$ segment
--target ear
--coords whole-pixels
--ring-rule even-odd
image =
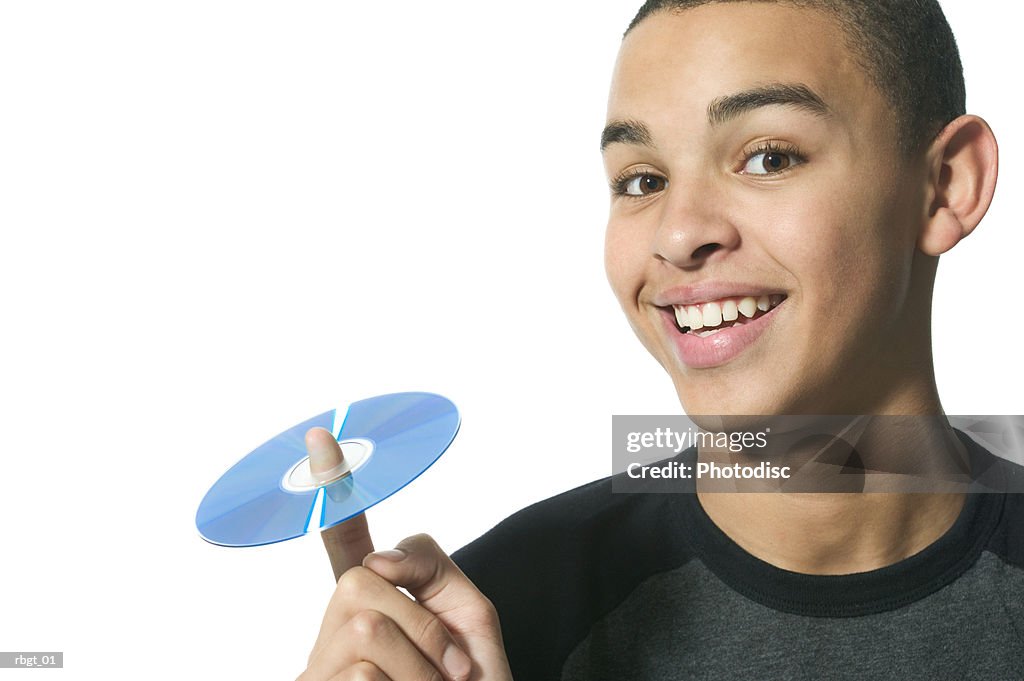
[[[984,120],[977,116],[967,115],[959,117],[947,125],[929,147],[926,155],[929,172],[928,199],[923,227],[918,239],[918,248],[927,255],[937,256],[949,250],[973,231],[989,208],[995,188],[998,171],[998,146],[992,130]]]

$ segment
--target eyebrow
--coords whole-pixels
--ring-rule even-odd
[[[833,112],[820,96],[807,86],[799,83],[791,84],[777,83],[753,88],[714,99],[708,106],[707,115],[709,123],[714,127],[754,110],[769,106],[791,106],[821,117],[831,117]],[[601,136],[601,149],[602,153],[610,144],[621,143],[653,147],[653,138],[648,128],[641,122],[633,120],[618,120],[610,122],[603,130]]]
[[[653,147],[652,137],[647,127],[642,122],[631,120],[621,120],[609,123],[602,131],[600,148],[602,152],[611,144],[620,143]]]
[[[754,88],[717,98],[710,103],[707,113],[709,122],[712,126],[721,124],[741,115],[762,107],[780,105],[794,107],[822,117],[831,117],[832,111],[820,96],[804,84],[789,84],[777,83]]]

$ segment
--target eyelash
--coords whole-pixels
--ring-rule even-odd
[[[638,168],[627,170],[617,176],[611,181],[610,186],[612,193],[616,196],[627,196],[633,198],[645,198],[642,196],[636,196],[627,193],[626,190],[630,182],[639,177],[648,176],[656,177],[667,182],[663,177],[646,169]]]
[[[744,152],[742,162],[743,168],[753,158],[761,154],[774,153],[784,154],[791,157],[797,161],[796,165],[804,164],[806,160],[799,148],[795,145],[775,140],[765,140],[752,149]],[[638,196],[627,194],[626,190],[629,183],[638,177],[649,176],[656,177],[666,182],[668,181],[662,176],[645,169],[630,169],[616,176],[610,183],[610,189],[615,196],[627,196],[633,198],[644,198],[644,196]],[[783,174],[792,169],[792,167],[766,174],[771,176]]]
[[[744,152],[741,167],[745,167],[748,162],[753,158],[761,154],[774,153],[783,154],[792,157],[797,163],[782,170],[773,172],[766,174],[773,176],[784,174],[797,165],[805,163],[806,159],[800,150],[796,145],[775,140],[769,139],[760,143],[754,149]]]

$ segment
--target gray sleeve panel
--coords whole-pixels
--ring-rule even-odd
[[[625,601],[592,627],[589,635],[571,652],[563,667],[563,681],[641,679],[701,679],[731,681],[738,678],[813,680],[823,679],[1024,679],[1024,571],[985,551],[972,568],[954,582],[927,597],[897,610],[859,617],[825,618],[782,613],[744,598],[724,584],[698,561],[648,579]]]

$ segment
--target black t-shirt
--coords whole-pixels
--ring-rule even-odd
[[[497,608],[513,673],[517,681],[633,679],[807,679],[838,678],[960,679],[1024,679],[1024,494],[970,493],[956,522],[941,538],[916,555],[880,570],[841,576],[806,575],[779,569],[749,554],[729,538],[706,515],[695,494],[615,494],[609,477],[523,509],[454,555],[454,559]],[[963,434],[975,469],[1006,466]]]

